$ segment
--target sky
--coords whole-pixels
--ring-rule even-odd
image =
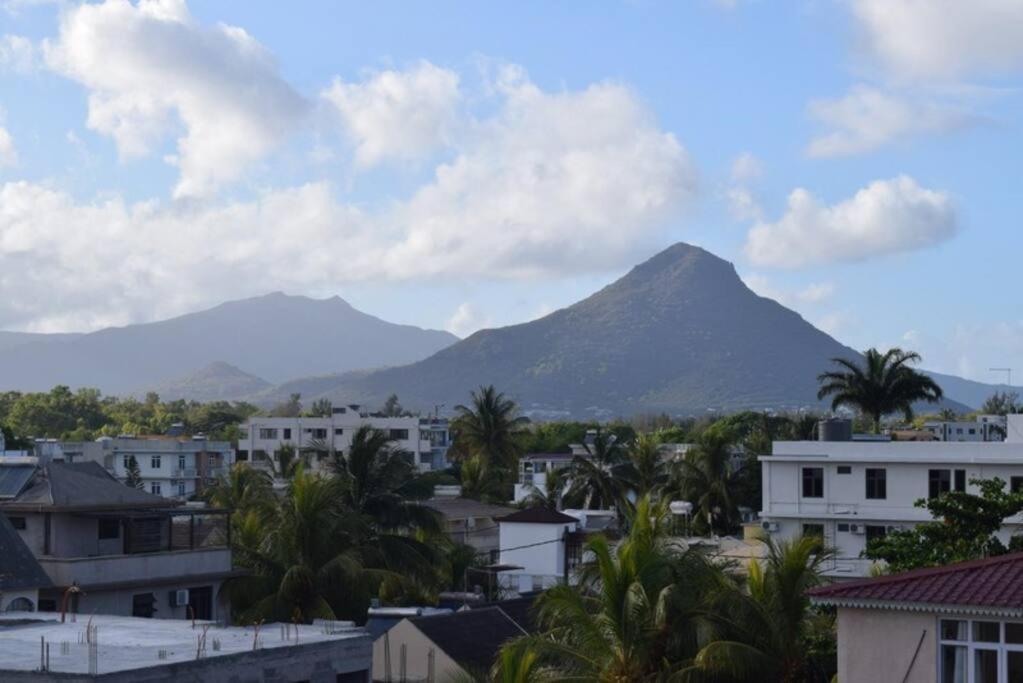
[[[579,300],[677,240],[697,244],[733,263],[745,282],[854,348],[900,346],[921,352],[926,367],[984,381],[1006,379],[989,368],[1011,367],[1023,379],[1023,308],[1018,297],[1023,239],[1018,218],[1023,182],[1023,3],[1016,0],[731,0],[469,3],[110,0],[92,3],[0,0],[0,329],[42,332],[79,331],[160,319],[273,290],[319,297],[340,295],[358,308],[389,320],[468,334],[480,328],[524,322]]]

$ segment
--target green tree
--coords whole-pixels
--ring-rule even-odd
[[[238,462],[233,465],[226,474],[222,475],[211,485],[203,491],[203,498],[214,507],[230,509],[242,513],[252,510],[265,513],[274,503],[271,476],[263,470],[253,468],[248,463]]]
[[[734,433],[724,424],[716,424],[704,430],[697,438],[696,442],[675,466],[670,489],[673,495],[693,503],[695,509],[694,524],[697,529],[708,529],[718,533],[729,533],[734,529],[738,519],[737,506],[734,495],[738,472],[733,465],[735,442]]]
[[[528,418],[520,415],[516,403],[496,390],[492,384],[472,392],[470,405],[455,405],[456,416],[450,425],[454,440],[453,451],[466,458],[479,454],[486,468],[495,479],[505,485],[510,482],[517,468],[518,461],[527,433]]]
[[[145,487],[141,475],[139,465],[134,455],[130,455],[128,460],[125,484],[130,487],[136,489],[141,490]]]
[[[980,410],[981,414],[989,414],[1004,415],[1023,412],[1023,405],[1020,404],[1020,398],[1018,392],[1005,391],[1007,392],[996,392],[985,401]]]
[[[287,401],[278,404],[271,409],[270,416],[275,417],[297,417],[301,415],[302,411],[301,394],[297,393],[292,393]]]
[[[391,417],[399,417],[405,414],[405,412],[400,403],[398,396],[392,393],[386,400],[381,412],[384,416]]]
[[[882,538],[872,540],[865,552],[865,557],[884,561],[890,571],[899,572],[922,567],[937,566],[1004,553],[1007,549],[996,535],[1006,519],[1023,511],[1023,493],[1007,491],[1004,481],[998,478],[971,480],[971,484],[978,488],[980,492],[950,491],[928,500],[916,500],[915,506],[927,509],[934,519],[909,529],[893,531]],[[1010,543],[1010,549],[1023,549],[1023,537],[1015,536]]]
[[[621,515],[627,507],[627,494],[630,482],[636,478],[623,449],[615,435],[597,427],[590,442],[584,442],[585,454],[578,454],[573,457],[569,467],[569,488],[564,497],[567,505],[587,509],[617,509]]]
[[[628,483],[638,498],[647,494],[655,499],[669,479],[669,465],[660,448],[660,444],[655,436],[651,434],[642,434],[632,441],[627,451],[628,459],[631,465],[632,480]]]
[[[525,507],[536,508],[544,508],[549,510],[560,511],[563,507],[563,501],[568,482],[568,471],[564,468],[550,469],[545,473],[544,486],[542,490],[534,485],[529,485],[529,492],[523,502]]]
[[[311,416],[318,417],[331,417],[333,410],[332,402],[326,398],[321,398],[314,401],[311,406],[309,412]]]
[[[909,367],[920,360],[919,354],[893,347],[884,353],[872,348],[865,351],[862,361],[838,358],[831,359],[841,369],[822,373],[817,377],[821,385],[818,391],[818,399],[831,397],[833,411],[841,406],[855,408],[871,419],[874,432],[880,434],[881,422],[884,416],[895,413],[902,413],[907,421],[913,419],[913,403],[920,401],[935,403],[943,398],[943,391],[932,378]]]

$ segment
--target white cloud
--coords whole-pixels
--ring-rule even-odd
[[[306,103],[280,76],[269,52],[241,28],[224,25],[209,29],[196,23],[183,0],[143,0],[134,5],[124,0],[108,0],[101,4],[83,4],[62,13],[58,40],[44,44],[45,61],[53,69],[83,84],[89,91],[88,127],[114,139],[123,160],[152,154],[166,137],[179,132],[178,123],[185,129],[178,139],[175,162],[181,170],[175,196],[206,196],[224,184],[238,179],[247,167],[267,154],[294,128],[306,110]]]
[[[900,176],[889,180],[874,181],[850,198],[831,206],[824,205],[807,190],[799,188],[790,193],[786,214],[775,223],[759,222],[749,231],[745,248],[747,255],[755,265],[792,268],[817,264],[862,260],[878,255],[919,249],[950,239],[958,229],[957,216],[951,201],[945,193],[920,187],[911,177]]]
[[[780,288],[773,283],[771,279],[759,273],[749,273],[742,278],[746,285],[757,294],[763,297],[770,298],[787,307],[799,310],[808,305],[815,305],[823,303],[830,299],[836,290],[832,282],[816,282],[797,289]]]
[[[0,127],[0,167],[17,165],[18,158],[13,139],[9,133],[4,127]]]
[[[32,70],[35,64],[36,49],[31,40],[22,36],[10,34],[0,35],[0,70],[8,70],[18,73],[26,73]]]
[[[763,175],[764,170],[762,161],[750,152],[744,152],[737,157],[732,163],[730,175],[732,181],[738,183],[743,183],[758,179]]]
[[[321,94],[336,110],[355,146],[355,159],[359,166],[368,167],[389,160],[410,161],[425,157],[437,149],[452,142],[460,96],[458,74],[424,61],[404,72],[391,70],[373,73],[363,83],[346,83],[338,78]]]
[[[469,302],[463,302],[456,309],[450,318],[446,321],[445,329],[455,335],[464,338],[479,330],[492,326],[492,321],[490,317],[479,310]]]
[[[884,145],[911,135],[928,132],[944,132],[967,126],[977,119],[961,109],[941,103],[903,96],[897,96],[874,87],[860,84],[852,87],[846,95],[837,99],[823,99],[812,101],[809,106],[810,115],[828,128],[828,132],[812,140],[806,151],[809,157],[829,157],[860,154],[874,150]]]
[[[725,192],[725,197],[729,211],[734,218],[739,221],[760,220],[764,214],[759,200],[750,186],[762,177],[764,170],[762,161],[750,152],[743,152],[733,161],[730,171],[730,185]]]
[[[1012,0],[852,0],[853,11],[862,28],[866,43],[871,52],[900,77],[946,82],[973,75],[995,75],[1023,68],[1023,2]]]
[[[503,82],[494,116],[479,121],[452,161],[438,167],[432,178],[406,199],[387,199],[378,207],[356,208],[340,201],[326,182],[266,191],[252,199],[229,202],[129,202],[106,195],[91,201],[77,201],[68,194],[39,184],[13,181],[0,187],[0,328],[84,329],[169,316],[217,302],[272,290],[324,291],[349,281],[420,279],[450,276],[482,278],[557,277],[624,267],[659,241],[665,218],[676,216],[692,197],[697,174],[679,142],[658,128],[628,88],[604,82],[581,91],[544,93],[513,69]],[[448,324],[465,332],[479,324],[464,312]]]

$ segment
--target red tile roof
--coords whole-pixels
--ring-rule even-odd
[[[894,575],[834,584],[813,589],[808,593],[815,604],[869,606],[925,605],[960,607],[977,607],[1004,610],[1023,610],[1023,552],[938,567],[922,569]]]

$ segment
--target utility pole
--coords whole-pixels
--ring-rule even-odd
[[[1012,368],[1004,367],[997,367],[995,368],[989,368],[989,371],[994,372],[1005,372],[1007,376],[1007,384],[1010,388],[1012,385]]]

